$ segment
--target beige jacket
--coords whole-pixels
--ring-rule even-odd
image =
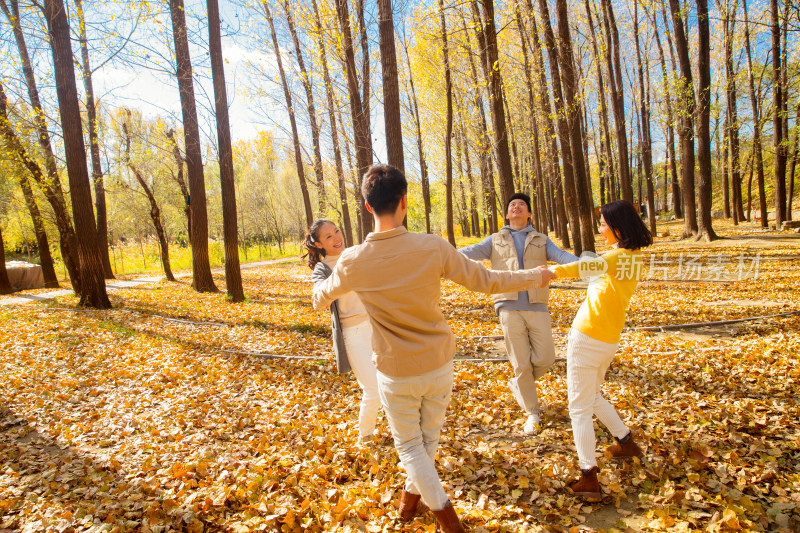
[[[510,231],[506,229],[502,229],[492,236],[491,269],[498,270],[519,270],[518,257],[513,238]],[[547,254],[546,250],[547,236],[538,232],[532,231],[527,233],[523,255],[523,263],[526,268],[534,268],[547,264]],[[549,298],[549,286],[542,288],[528,288],[529,303],[541,303],[547,305]],[[507,292],[491,294],[494,303],[501,301],[518,300],[518,292]]]
[[[491,293],[528,290],[541,284],[541,276],[538,271],[530,270],[502,272],[488,270],[480,264],[465,257],[439,236],[410,233],[402,226],[385,232],[370,233],[363,244],[349,248],[343,252],[332,275],[315,289],[312,302],[316,309],[322,309],[348,291],[357,293],[368,312],[373,330],[373,347],[377,369],[386,375],[397,377],[421,375],[439,368],[451,360],[455,353],[455,339],[440,309],[441,279],[449,279],[475,291]]]

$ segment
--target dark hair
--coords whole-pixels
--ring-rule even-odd
[[[515,193],[510,196],[506,205],[506,214],[508,213],[508,209],[510,204],[513,200],[520,199],[524,201],[527,206],[529,213],[532,213],[530,196],[524,193]]]
[[[362,194],[375,215],[382,215],[392,213],[396,211],[401,199],[407,192],[407,182],[403,173],[395,167],[388,165],[373,165],[367,171],[364,176],[361,188]]]
[[[315,221],[308,230],[302,243],[302,247],[306,248],[306,252],[302,257],[303,259],[308,258],[309,268],[314,269],[317,263],[319,263],[326,254],[323,248],[315,247],[315,243],[319,242],[319,236],[321,228],[326,224],[332,224],[335,226],[334,222],[328,219],[320,218]]]
[[[637,213],[635,208],[628,202],[624,200],[618,200],[605,204],[600,209],[600,213],[603,218],[610,229],[614,232],[618,239],[619,247],[634,250],[648,246],[652,244],[652,235]]]

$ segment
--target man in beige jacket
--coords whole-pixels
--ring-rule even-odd
[[[527,434],[535,434],[541,423],[541,410],[536,381],[550,370],[555,360],[555,349],[548,306],[549,288],[539,288],[524,291],[493,294],[492,298],[504,336],[507,351],[514,374],[509,381],[509,386],[516,401],[528,415],[522,429]],[[531,225],[531,198],[523,193],[515,193],[508,199],[506,217],[510,223],[479,243],[459,250],[467,257],[477,261],[490,260],[492,270],[515,270],[536,268],[550,261],[565,264],[577,261],[578,257],[557,247],[546,234],[537,232]]]
[[[447,533],[462,532],[463,528],[439,480],[434,461],[441,431],[452,390],[455,339],[440,309],[441,279],[450,279],[472,290],[489,293],[500,293],[544,286],[554,275],[545,268],[522,271],[492,271],[465,257],[438,236],[411,233],[402,225],[407,209],[407,182],[402,172],[391,166],[376,165],[369,169],[363,180],[362,192],[375,223],[375,231],[369,234],[361,245],[352,247],[343,252],[331,276],[314,291],[313,302],[315,308],[323,309],[345,292],[354,291],[364,303],[373,329],[373,347],[380,395],[398,454],[408,476],[405,489],[401,496],[399,512],[401,520],[409,521],[417,514],[420,498],[432,510],[440,527]]]

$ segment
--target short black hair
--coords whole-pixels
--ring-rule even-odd
[[[600,209],[600,213],[608,226],[617,236],[620,248],[635,250],[651,245],[653,241],[652,236],[649,230],[641,219],[633,205],[624,200],[618,200],[605,204]]]
[[[506,208],[505,213],[508,213],[508,209],[511,202],[516,199],[521,199],[526,203],[529,213],[532,213],[531,204],[531,200],[529,195],[519,192],[521,193],[515,193],[510,196],[506,204]]]
[[[407,181],[403,173],[398,168],[388,165],[373,165],[367,171],[364,176],[361,188],[362,194],[374,214],[378,216],[395,212],[402,198],[407,192]]]

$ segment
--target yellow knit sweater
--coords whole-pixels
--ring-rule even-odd
[[[583,258],[579,261],[563,265],[558,265],[552,268],[558,278],[581,278],[590,280],[586,298],[582,304],[572,324],[574,328],[594,339],[613,344],[619,342],[621,332],[625,324],[625,316],[628,305],[641,275],[642,265],[642,251],[617,248],[597,257],[591,258]]]

